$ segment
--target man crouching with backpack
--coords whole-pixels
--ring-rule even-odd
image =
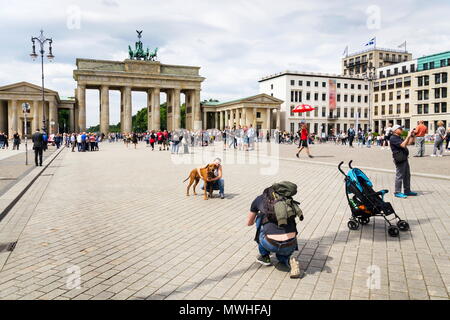
[[[299,207],[299,203],[291,198],[297,193],[297,185],[291,182],[285,181],[284,182],[276,183],[264,190],[262,195],[259,196],[252,202],[246,225],[251,226],[255,224],[257,229],[255,239],[258,245],[260,255],[257,259],[257,262],[263,265],[268,266],[272,265],[270,258],[270,253],[275,253],[279,263],[276,265],[276,269],[291,273],[290,278],[301,278],[301,274],[298,261],[292,255],[294,251],[298,249],[297,242],[296,216],[301,222],[303,219],[303,213]]]

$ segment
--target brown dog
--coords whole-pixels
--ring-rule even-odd
[[[189,196],[189,190],[192,184],[194,184],[193,186],[193,190],[194,196],[198,194],[194,191],[200,179],[203,179],[205,183],[204,184],[204,199],[208,201],[207,190],[209,186],[209,197],[212,197],[212,192],[213,192],[211,183],[207,183],[211,180],[210,179],[214,178],[214,172],[218,167],[218,165],[213,163],[214,164],[210,164],[199,170],[195,169],[193,169],[190,173],[189,177],[182,182],[186,182],[189,178],[190,180],[187,189],[187,196]],[[200,171],[200,175],[199,175],[198,171]]]

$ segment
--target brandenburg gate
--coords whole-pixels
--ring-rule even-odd
[[[199,67],[168,65],[155,61],[134,60],[128,59],[122,62],[84,59],[76,59],[77,69],[72,73],[77,84],[76,93],[76,99],[78,114],[78,131],[86,131],[86,89],[94,89],[99,90],[100,104],[100,132],[107,134],[109,130],[109,116],[110,112],[109,95],[109,90],[119,90],[121,94],[120,119],[122,132],[132,132],[132,102],[131,95],[132,91],[141,91],[147,93],[148,124],[148,130],[160,130],[160,92],[167,93],[167,127],[169,131],[181,128],[180,96],[181,92],[185,95],[186,113],[186,129],[201,129],[202,123],[200,105],[200,96],[201,84],[204,78],[199,75]]]

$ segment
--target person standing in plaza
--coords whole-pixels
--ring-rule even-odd
[[[385,133],[384,138],[385,146],[388,147],[390,146],[390,139],[393,134],[393,124],[391,123],[389,123],[387,127],[385,129]]]
[[[393,156],[394,163],[396,167],[395,186],[395,191],[394,196],[400,198],[406,198],[409,196],[415,196],[418,194],[416,192],[412,192],[410,186],[410,168],[409,164],[408,159],[409,152],[407,147],[410,143],[414,136],[414,130],[410,130],[405,140],[401,138],[403,127],[399,125],[395,125],[395,126],[391,128],[393,133],[389,140],[390,146]],[[402,184],[404,192],[402,194]]]
[[[370,148],[371,148],[373,139],[373,134],[371,129],[369,129],[367,133],[367,147]]]
[[[4,149],[5,145],[6,135],[2,132],[0,132],[0,149]]]
[[[154,132],[155,131],[151,131],[151,133],[149,135],[149,142],[152,149],[152,151],[154,151],[154,147],[156,140],[156,136]]]
[[[353,143],[355,136],[355,131],[353,123],[352,125],[351,123],[350,127],[347,132],[349,144],[349,147],[353,148]]]
[[[74,152],[74,149],[76,145],[76,134],[74,133],[73,132],[70,136],[70,141],[72,149],[72,152]]]
[[[180,139],[180,135],[176,131],[172,133],[171,142],[171,154],[178,154],[179,150]]]
[[[415,157],[423,157],[425,154],[425,136],[428,132],[428,128],[424,125],[424,121],[420,120],[418,123],[417,127],[415,129],[415,136],[416,142],[415,140],[416,150],[416,155],[413,156]]]
[[[255,130],[252,125],[251,123],[247,131],[248,140],[248,144],[249,150],[254,150],[255,144],[256,134]]]
[[[445,140],[446,134],[446,132],[443,121],[438,121],[437,124],[438,128],[436,129],[434,147],[433,154],[430,156],[434,157],[437,156],[441,157],[443,156],[444,146],[443,144]],[[439,153],[438,155],[438,151],[439,149]]]
[[[43,134],[38,130],[40,129],[36,129],[36,131],[32,136],[33,148],[35,155],[35,165],[38,166],[42,166],[43,159],[44,139]]]
[[[227,143],[228,127],[224,127],[226,128],[222,131],[223,149],[225,152],[227,145]]]
[[[450,126],[449,126],[446,133],[446,149],[445,147],[446,151],[444,152],[450,152],[449,146],[450,144]]]
[[[298,159],[299,157],[300,152],[304,149],[306,149],[306,152],[309,158],[313,158],[314,157],[310,154],[308,142],[308,138],[309,136],[306,123],[302,121],[301,126],[301,130],[299,134],[300,138],[299,147],[298,153],[297,151],[296,156]]]
[[[137,133],[133,132],[132,135],[132,142],[134,145],[135,150],[137,147],[138,141],[138,137]]]
[[[13,135],[13,150],[19,150],[20,142],[20,137],[18,133],[19,132],[15,132]]]

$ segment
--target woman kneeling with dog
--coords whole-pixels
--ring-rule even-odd
[[[291,198],[297,193],[297,185],[291,182],[285,181],[284,182],[276,183],[270,187],[265,189],[262,195],[259,196],[252,202],[246,225],[251,226],[255,224],[257,229],[255,239],[258,245],[260,255],[257,259],[258,263],[268,266],[272,265],[270,258],[270,253],[275,253],[278,260],[277,269],[287,272],[291,272],[290,278],[301,278],[299,265],[295,257],[291,257],[294,251],[298,249],[297,242],[296,216],[301,222],[303,219],[303,214],[298,205],[299,203]]]

